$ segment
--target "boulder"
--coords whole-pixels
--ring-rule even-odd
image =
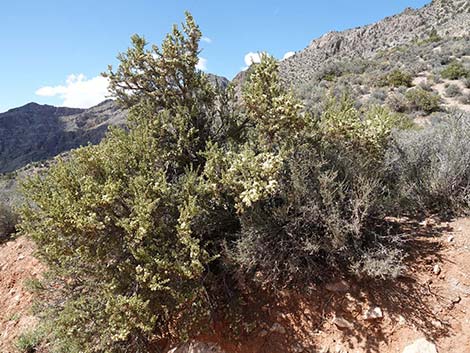
[[[431,342],[424,338],[420,338],[410,345],[406,346],[402,353],[437,353],[437,349],[434,343]]]

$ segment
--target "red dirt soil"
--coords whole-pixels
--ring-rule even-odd
[[[237,325],[245,328],[235,337],[229,333],[227,322],[235,322],[240,319],[233,317],[227,320],[214,320],[214,333],[198,338],[203,341],[216,343],[228,353],[288,353],[292,352],[383,353],[401,353],[405,347],[423,336],[436,344],[439,353],[461,353],[470,352],[470,218],[462,218],[449,223],[430,220],[420,223],[404,221],[404,228],[409,236],[410,255],[406,275],[393,282],[380,283],[348,281],[350,288],[348,292],[335,292],[320,288],[310,288],[308,296],[282,290],[275,300],[259,294],[256,304],[242,306],[243,315],[253,319]],[[26,291],[23,284],[26,279],[39,276],[43,268],[33,256],[34,245],[23,237],[0,245],[0,353],[14,353],[14,343],[21,332],[34,326],[36,321],[30,313],[31,294]],[[378,306],[383,314],[383,318],[367,321],[363,316],[364,311]],[[338,328],[333,320],[337,316],[350,322],[349,328]]]
[[[29,279],[36,278],[43,272],[44,267],[32,255],[34,248],[34,244],[26,238],[22,237],[15,240],[9,241],[0,245],[0,352],[5,353],[15,352],[14,345],[18,337],[21,333],[34,327],[37,321],[31,313],[32,295],[25,287],[25,281]]]

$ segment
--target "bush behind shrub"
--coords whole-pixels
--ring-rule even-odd
[[[421,88],[419,87],[408,90],[405,95],[407,99],[412,110],[419,110],[423,111],[427,113],[431,113],[440,110],[440,97],[436,93],[428,92]]]
[[[461,62],[453,61],[455,62],[452,62],[444,68],[441,72],[441,74],[442,78],[447,79],[454,80],[462,78],[469,78],[470,72],[465,68]]]
[[[279,183],[279,191],[274,197],[258,204],[241,218],[242,228],[235,247],[230,254],[232,260],[242,273],[248,273],[265,286],[293,286],[310,281],[325,280],[331,273],[351,268],[359,275],[383,278],[393,276],[400,272],[401,264],[394,245],[385,241],[378,243],[368,223],[382,211],[384,193],[382,160],[392,129],[404,125],[400,117],[382,108],[376,108],[362,113],[353,106],[353,102],[346,97],[341,100],[330,99],[317,125],[317,138],[300,141],[286,159]],[[379,247],[388,248],[390,257],[384,256]]]
[[[14,210],[8,205],[4,203],[0,202],[0,242],[3,240],[8,238],[15,230],[16,226],[18,222],[18,216]]]
[[[391,188],[404,208],[410,211],[430,211],[448,213],[466,211],[470,205],[470,149],[468,145],[470,138],[470,116],[466,113],[453,113],[442,118],[434,126],[419,130],[401,131],[396,133],[388,153],[390,179],[392,184]]]

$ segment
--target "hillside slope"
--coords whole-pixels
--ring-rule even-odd
[[[435,30],[439,36],[445,37],[449,36],[456,37],[468,35],[470,22],[470,3],[465,0],[435,0],[418,10],[407,9],[400,14],[386,18],[373,24],[340,32],[330,32],[319,38],[314,40],[303,50],[291,57],[282,61],[280,67],[281,75],[288,83],[297,85],[309,82],[315,78],[315,72],[330,59],[355,58],[361,57],[366,58],[371,57],[379,51],[388,49],[412,42],[414,40],[427,38]]]
[[[82,109],[62,108],[31,103],[19,108],[12,109],[0,115],[0,173],[11,172],[32,162],[48,159],[68,150],[90,143],[95,144],[101,140],[110,125],[122,125],[125,120],[125,114],[113,101],[109,100],[89,109]]]

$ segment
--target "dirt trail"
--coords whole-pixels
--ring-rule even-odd
[[[31,315],[32,294],[26,290],[25,283],[28,279],[37,278],[43,271],[43,266],[32,255],[34,248],[32,242],[23,237],[4,243],[0,245],[0,352],[5,353],[15,352],[14,345],[19,335],[23,332],[33,327],[36,323],[36,319]]]
[[[228,353],[287,353],[291,352],[370,353],[401,353],[405,347],[420,337],[425,337],[436,344],[439,353],[461,353],[470,352],[470,218],[462,218],[449,223],[441,223],[430,220],[421,223],[405,221],[405,229],[409,237],[410,254],[407,275],[392,283],[371,284],[368,280],[361,283],[346,280],[344,288],[311,288],[308,297],[284,291],[275,299],[265,298],[241,309],[249,316],[256,318],[256,324],[246,323],[246,331],[235,337],[228,335],[227,325],[221,320],[214,323],[214,334],[199,338],[217,343]],[[0,245],[0,353],[15,353],[13,345],[21,331],[35,326],[35,318],[30,314],[31,294],[25,290],[24,283],[26,279],[39,276],[43,268],[32,255],[34,248],[33,244],[24,237]],[[383,317],[375,319],[364,319],[365,310],[379,308]]]
[[[470,218],[463,218],[449,223],[429,219],[422,222],[404,221],[403,228],[409,238],[410,253],[406,275],[391,283],[378,283],[345,281],[345,286],[341,283],[332,283],[338,287],[335,292],[324,288],[312,288],[310,296],[300,296],[294,293],[282,293],[277,301],[268,300],[263,304],[246,308],[259,318],[265,315],[263,323],[236,343],[226,340],[227,333],[222,327],[217,334],[203,338],[216,343],[230,353],[299,353],[303,352],[344,353],[401,353],[406,346],[423,337],[434,343],[439,353],[470,353]],[[365,319],[366,311],[376,309],[383,317],[375,319]]]

